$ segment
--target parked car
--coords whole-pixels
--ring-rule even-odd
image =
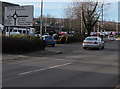
[[[84,39],[82,46],[83,44],[83,49],[89,48],[93,48],[104,49],[104,42],[100,37],[94,36],[88,36],[90,37],[86,37],[85,40]]]
[[[54,47],[56,43],[53,37],[49,35],[43,35],[42,37],[46,44],[47,45],[52,45],[52,47]]]
[[[116,32],[112,32],[113,35],[118,35],[118,33]]]
[[[6,31],[5,36],[16,35],[21,33],[19,32],[7,32]]]
[[[42,37],[41,36],[41,34],[34,34],[34,36]]]
[[[95,32],[91,32],[90,35],[93,36],[97,35],[97,33]]]
[[[115,40],[116,39],[115,36],[111,35],[109,35],[108,38],[108,40]]]

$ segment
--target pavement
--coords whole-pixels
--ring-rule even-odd
[[[120,40],[120,38],[115,39],[118,40]]]
[[[6,62],[16,60],[20,59],[18,60],[23,60],[25,58],[26,59],[30,57],[36,56],[37,57],[47,56],[50,55],[61,54],[62,52],[63,51],[55,50],[54,48],[54,50],[47,48],[44,50],[36,51],[28,53],[22,54],[2,54],[2,62]]]

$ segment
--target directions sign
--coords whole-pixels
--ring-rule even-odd
[[[33,6],[31,5],[29,6],[15,6],[5,7],[5,12],[4,25],[7,26],[32,26],[33,18]]]

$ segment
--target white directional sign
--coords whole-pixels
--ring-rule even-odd
[[[31,5],[29,6],[15,6],[5,7],[5,12],[4,25],[7,26],[32,26],[33,18],[33,6]]]

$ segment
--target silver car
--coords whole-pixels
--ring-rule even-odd
[[[94,36],[89,36],[91,37],[86,37],[85,40],[84,39],[82,46],[83,44],[83,49],[89,48],[93,48],[104,49],[104,42],[100,37]]]

